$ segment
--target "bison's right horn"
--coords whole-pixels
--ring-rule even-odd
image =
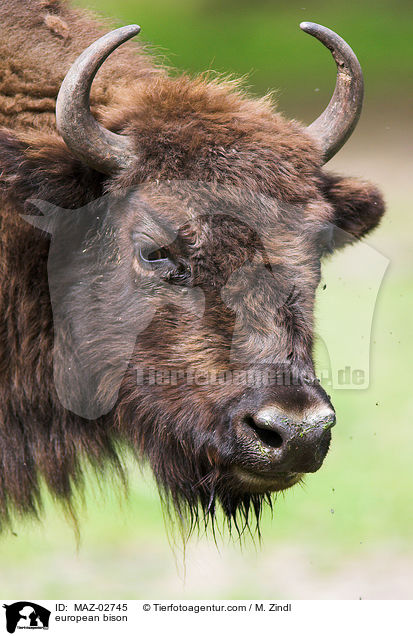
[[[105,174],[110,174],[128,166],[131,162],[133,155],[130,141],[128,137],[111,132],[98,123],[91,113],[89,99],[92,82],[98,70],[105,60],[117,47],[139,33],[140,27],[136,25],[129,25],[110,32],[99,39],[86,49],[77,59],[67,73],[63,81],[57,98],[56,109],[57,128],[66,143],[73,153],[88,165],[96,170]]]

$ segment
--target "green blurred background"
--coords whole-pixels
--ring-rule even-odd
[[[87,599],[172,598],[336,598],[413,598],[413,488],[412,303],[413,227],[411,197],[413,139],[412,128],[413,4],[401,1],[293,2],[235,0],[82,0],[78,3],[112,17],[115,25],[136,22],[142,26],[142,37],[172,66],[194,72],[212,69],[246,76],[253,95],[277,88],[279,109],[290,116],[310,123],[324,107],[334,86],[335,72],[330,55],[321,45],[297,28],[302,20],[317,21],[341,33],[357,53],[366,77],[366,106],[356,132],[328,169],[367,178],[381,185],[389,208],[385,220],[366,244],[390,263],[377,298],[370,343],[371,376],[368,390],[330,390],[338,416],[331,450],[321,470],[307,479],[304,487],[296,487],[276,500],[274,515],[263,515],[263,546],[255,546],[251,540],[231,541],[224,532],[217,549],[209,537],[192,537],[184,556],[181,544],[168,538],[159,501],[151,476],[132,466],[129,502],[120,503],[110,479],[100,484],[91,479],[87,489],[86,508],[81,515],[81,537],[79,547],[72,529],[57,506],[48,501],[43,525],[20,523],[0,543],[0,598],[83,598]],[[365,251],[348,248],[341,265],[348,291],[338,293],[333,283],[321,292],[317,314],[322,324],[337,325],[337,341],[348,323],[353,331],[365,295],[375,282],[364,262]],[[325,267],[325,281],[337,274],[334,260]],[[320,343],[315,356],[322,367],[325,353]],[[351,339],[343,339],[342,349],[350,355]]]

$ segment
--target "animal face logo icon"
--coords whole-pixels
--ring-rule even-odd
[[[21,601],[9,605],[5,604],[3,606],[6,611],[6,626],[8,633],[15,634],[16,628],[33,629],[48,629],[50,616],[51,612],[47,609],[35,603],[25,601]]]

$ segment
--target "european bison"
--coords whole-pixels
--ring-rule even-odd
[[[183,75],[172,76],[136,43],[117,48],[139,32],[139,27],[127,26],[108,33],[96,20],[58,0],[12,0],[0,4],[0,189],[1,193],[0,278],[0,522],[7,525],[13,512],[38,514],[41,507],[40,484],[44,481],[53,495],[71,508],[86,463],[101,472],[107,466],[123,477],[122,451],[128,446],[151,466],[163,497],[174,506],[181,518],[212,520],[218,503],[231,523],[257,515],[273,491],[285,490],[319,468],[328,450],[335,414],[328,397],[316,379],[312,359],[313,303],[320,276],[320,258],[336,247],[359,239],[378,224],[384,209],[380,193],[370,184],[326,173],[322,166],[340,149],[356,126],[362,104],[363,82],[360,66],[350,47],[330,29],[308,22],[300,26],[331,50],[338,68],[336,88],[328,107],[308,128],[275,112],[269,98],[251,99],[235,82]]]

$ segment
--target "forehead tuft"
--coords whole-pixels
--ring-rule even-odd
[[[306,133],[305,127],[278,114],[268,98],[250,99],[235,82],[208,81],[204,76],[194,80],[184,76],[177,78],[165,78],[130,88],[119,95],[119,102],[114,110],[106,109],[103,122],[112,130],[130,135],[136,150],[136,163],[127,171],[114,180],[113,186],[123,187],[151,180],[182,179],[230,184],[291,202],[308,200],[316,195],[317,177],[322,162],[320,153],[314,142]]]

